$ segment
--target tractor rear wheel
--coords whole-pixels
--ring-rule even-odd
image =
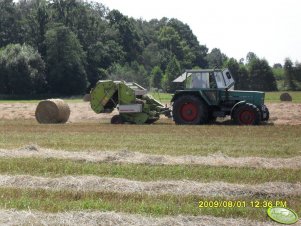
[[[176,99],[173,104],[173,118],[176,124],[183,124],[190,125],[203,124],[208,122],[208,109],[205,103],[197,97],[192,95],[183,95]]]
[[[261,120],[261,116],[260,111],[255,105],[248,103],[244,104],[243,104],[237,107],[234,112],[233,118],[236,124],[241,125],[258,125]]]
[[[120,115],[114,115],[111,119],[111,124],[123,124],[124,123]]]

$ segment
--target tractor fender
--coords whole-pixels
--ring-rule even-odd
[[[232,120],[233,117],[233,114],[235,110],[237,107],[242,105],[246,103],[246,101],[240,101],[238,102],[232,107],[230,115]]]

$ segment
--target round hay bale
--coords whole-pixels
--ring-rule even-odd
[[[35,114],[36,120],[40,123],[46,124],[57,123],[65,123],[68,121],[70,114],[70,109],[69,107],[63,100],[59,99],[48,99],[40,102],[39,103],[36,109]]]
[[[85,102],[89,102],[91,99],[91,95],[89,94],[85,94],[83,98],[84,103]]]
[[[292,98],[290,94],[288,93],[282,93],[280,96],[280,100],[283,101],[292,101]]]

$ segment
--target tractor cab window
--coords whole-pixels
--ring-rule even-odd
[[[225,80],[224,80],[222,72],[219,71],[214,73],[216,82],[218,88],[224,88],[226,87]]]
[[[217,85],[215,77],[213,72],[210,72],[209,75],[209,79],[210,87],[211,89],[215,89],[218,88]]]
[[[205,88],[210,88],[209,73],[207,72],[198,72],[196,73],[191,73],[189,77],[187,76],[186,84],[186,88],[196,89]]]

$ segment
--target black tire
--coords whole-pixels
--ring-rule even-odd
[[[269,120],[269,116],[270,116],[268,108],[264,105],[263,106],[262,111],[265,111],[263,112],[262,113],[262,121],[268,121]],[[265,117],[263,117],[263,115],[265,112]]]
[[[208,108],[207,106],[202,100],[195,96],[191,95],[184,95],[179,97],[174,101],[172,115],[173,113],[173,118],[176,124],[192,125],[203,124],[207,123],[208,121]]]
[[[111,119],[111,124],[123,124],[124,123],[120,115],[114,115]]]
[[[211,123],[215,123],[217,119],[218,118],[214,116],[211,114],[213,113],[209,114],[208,118],[208,122]]]
[[[249,103],[244,103],[246,104],[239,105],[235,110],[234,108],[234,113],[233,118],[236,124],[241,125],[257,125],[260,123],[261,119],[261,114],[259,109],[254,105]]]

